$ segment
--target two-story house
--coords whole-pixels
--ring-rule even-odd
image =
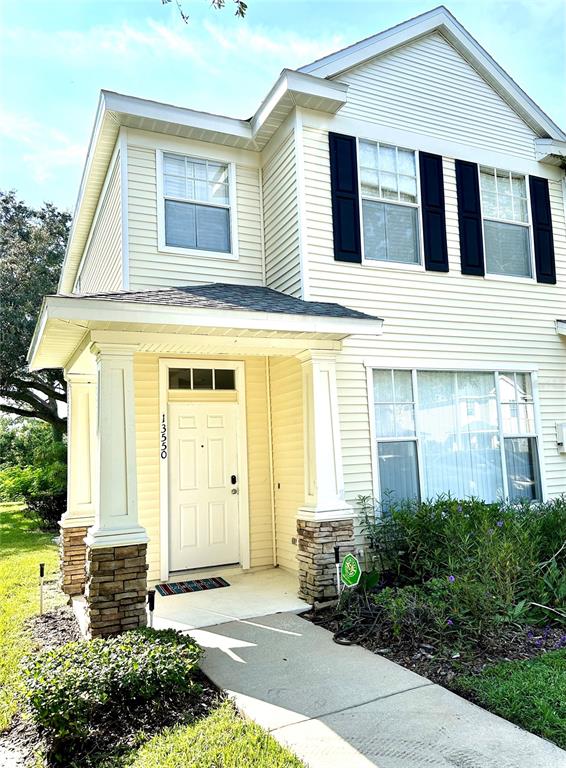
[[[102,92],[57,295],[45,298],[29,357],[31,369],[63,367],[69,387],[69,497],[62,529],[64,589],[71,595],[85,593],[91,634],[107,634],[145,623],[146,578],[164,581],[189,570],[237,564],[244,570],[278,566],[297,574],[298,593],[310,602],[333,595],[333,546],[352,547],[356,536],[356,498],[362,493],[383,500],[438,496],[539,500],[566,492],[566,196],[564,163],[566,136],[493,60],[446,9],[441,7],[294,71],[284,70],[251,119],[239,120],[108,92]]]

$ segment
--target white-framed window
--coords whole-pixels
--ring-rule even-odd
[[[180,250],[224,257],[235,257],[234,236],[234,171],[231,163],[165,151],[159,154],[160,162],[161,221],[160,244],[165,250]]]
[[[358,143],[359,171],[364,259],[387,263],[420,264],[420,255],[418,185],[416,155],[415,151],[371,140],[359,139]]]
[[[446,493],[458,498],[477,497],[489,502],[505,499],[515,502],[522,499],[541,500],[542,490],[539,457],[539,438],[535,424],[535,406],[531,374],[523,372],[373,369],[371,373],[373,404],[377,484],[381,500],[384,504],[405,499],[433,498]]]
[[[490,167],[480,166],[480,181],[486,273],[491,274],[531,278],[533,274],[529,205],[526,176],[522,174]]]

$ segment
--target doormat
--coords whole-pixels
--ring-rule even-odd
[[[226,580],[220,577],[209,578],[185,581],[173,583],[165,583],[156,585],[156,589],[161,596],[166,596],[203,591],[208,590],[231,586]]]

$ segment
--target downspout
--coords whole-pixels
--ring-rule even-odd
[[[277,567],[277,550],[276,527],[276,520],[274,490],[273,451],[272,430],[271,393],[270,367],[269,362],[269,357],[265,356],[265,375],[266,383],[267,405],[268,434],[269,448],[269,472],[270,498],[272,529],[272,555],[273,565]]]

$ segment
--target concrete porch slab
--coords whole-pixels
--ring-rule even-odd
[[[190,633],[207,651],[201,667],[214,683],[228,691],[244,713],[261,724],[313,768],[341,768],[345,765],[361,768],[542,768],[566,768],[566,753],[555,746],[470,703],[441,687],[390,661],[357,646],[345,647],[333,643],[331,634],[294,614],[288,613],[256,618],[195,630]]]
[[[164,597],[156,593],[156,601],[154,615],[154,628],[173,628],[183,631],[279,612],[302,612],[309,609],[308,604],[297,597],[298,583],[298,576],[278,568],[264,570],[241,572],[224,572],[220,568],[208,575],[221,576],[229,582],[230,586],[206,591]],[[184,575],[177,579],[171,578],[171,582],[203,577]]]

